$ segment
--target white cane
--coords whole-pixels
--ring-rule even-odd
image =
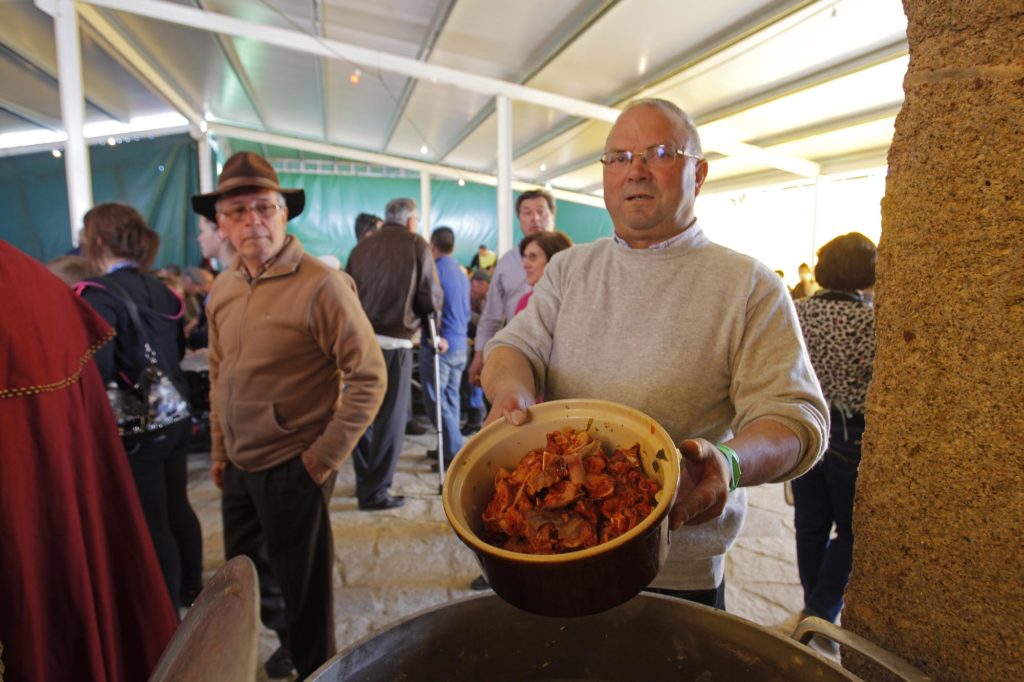
[[[444,454],[444,443],[442,418],[440,370],[440,342],[434,318],[430,315],[429,320],[431,339],[433,350],[434,377],[435,393],[435,413],[436,421],[439,485],[438,494],[442,493],[445,473]]]

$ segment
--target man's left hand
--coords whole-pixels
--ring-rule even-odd
[[[670,513],[670,527],[673,531],[683,525],[695,525],[709,521],[721,515],[727,502],[731,473],[724,455],[709,441],[702,439],[689,439],[680,443],[680,450],[683,456],[681,473],[676,501]]]
[[[443,337],[439,337],[438,348],[439,354],[445,354],[449,348],[449,345],[447,339]]]
[[[332,472],[331,468],[323,464],[307,451],[302,453],[301,458],[308,474],[317,486],[322,486],[326,481]]]

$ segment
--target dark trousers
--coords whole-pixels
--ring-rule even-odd
[[[648,587],[644,591],[673,597],[705,605],[724,611],[726,610],[725,601],[725,580],[723,576],[723,579],[716,589],[704,590],[677,590],[665,588]]]
[[[834,623],[843,605],[843,596],[852,566],[852,515],[857,475],[860,459],[863,418],[846,420],[834,412],[829,447],[822,459],[806,474],[792,481],[798,569],[804,592],[805,611]],[[834,523],[836,536],[831,538]]]
[[[334,628],[332,579],[334,558],[328,504],[335,480],[333,474],[321,488],[309,477],[301,458],[297,456],[280,465],[260,472],[245,472],[231,465],[226,468],[223,481],[222,508],[225,554],[227,559],[244,554],[256,563],[261,583],[261,617],[267,626],[276,630],[289,650],[301,679],[314,671],[336,652]],[[275,607],[274,592],[279,589],[284,601],[284,618]]]
[[[387,373],[388,384],[383,402],[373,422],[360,439],[353,453],[353,463],[356,475],[356,492],[359,503],[363,505],[380,501],[388,495],[402,449],[411,402],[412,349],[383,350]]]
[[[183,420],[158,431],[137,436],[125,436],[123,441],[143,511],[169,593],[175,607],[188,604],[202,588],[202,534],[198,519],[188,500],[186,459],[191,427],[190,420]]]

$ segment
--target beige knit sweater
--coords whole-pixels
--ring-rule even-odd
[[[799,436],[803,447],[801,462],[786,478],[799,475],[813,465],[827,443],[828,412],[806,352],[791,299],[780,278],[760,262],[710,242],[696,224],[679,243],[666,249],[634,250],[605,239],[559,252],[548,264],[527,308],[494,337],[486,350],[506,344],[527,354],[540,392],[548,399],[595,398],[625,403],[655,418],[678,443],[690,437],[723,442],[758,418],[770,418],[787,425]],[[725,552],[738,535],[746,510],[746,494],[742,488],[732,493],[722,517],[697,526],[686,526],[673,533],[668,562],[653,585],[684,590],[711,589],[723,579]]]

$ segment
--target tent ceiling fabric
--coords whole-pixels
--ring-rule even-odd
[[[177,5],[315,36],[617,108],[635,96],[664,96],[690,112],[698,123],[712,167],[711,182],[764,176],[771,165],[734,151],[738,142],[828,166],[848,158],[882,163],[903,94],[902,81],[906,68],[906,23],[900,0],[527,0],[509,4],[487,0],[166,0],[168,6]],[[255,40],[207,31],[80,2],[86,122],[131,120],[175,110],[166,100],[169,88],[190,111],[218,124],[489,174],[496,173],[497,123],[493,97],[457,86],[380,70],[374,65],[320,57]],[[5,0],[0,6],[0,146],[13,146],[11,133],[61,129],[53,23],[42,0]],[[515,100],[512,109],[513,178],[599,196],[601,187],[600,155],[610,124]]]

